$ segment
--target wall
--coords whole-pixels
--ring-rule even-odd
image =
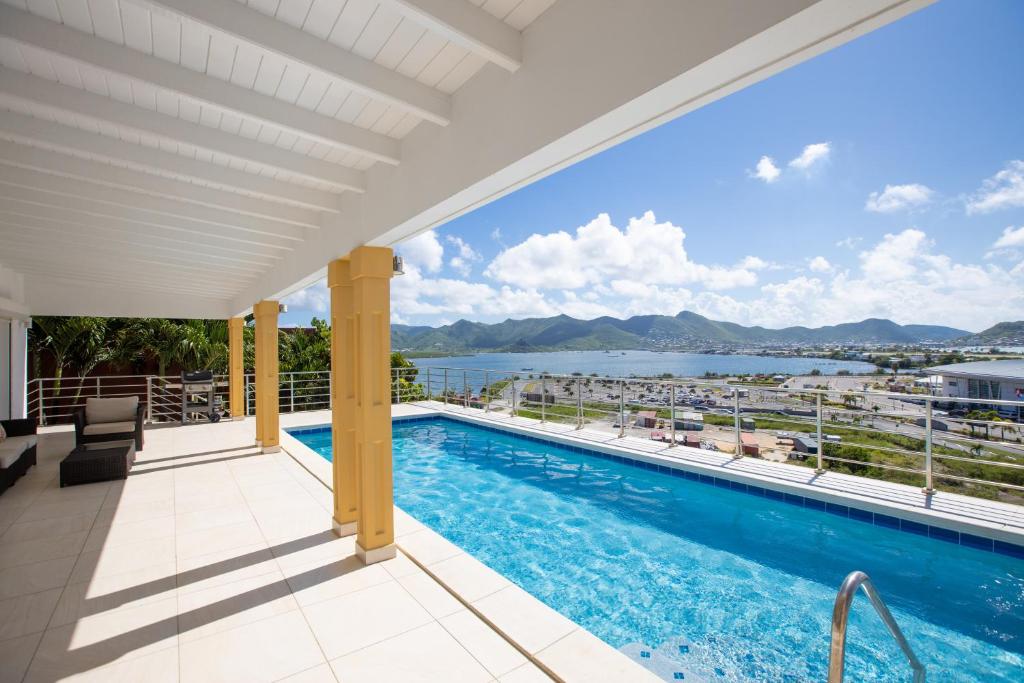
[[[0,264],[0,419],[20,418],[26,416],[26,356],[28,319],[28,310],[24,303],[24,280],[20,274]]]

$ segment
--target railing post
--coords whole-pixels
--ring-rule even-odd
[[[39,425],[43,426],[46,424],[45,417],[45,410],[44,401],[45,387],[42,378],[38,378],[36,379],[39,396]]]
[[[489,383],[489,371],[485,370],[484,375],[484,386],[481,392],[481,399],[484,404],[484,408],[485,412],[489,412],[490,394],[491,393]],[[483,390],[486,389],[488,395],[486,401],[484,401]]]
[[[401,373],[399,368],[393,369],[395,389],[395,403],[400,405],[401,401]]]
[[[96,378],[95,376],[95,387],[96,397],[99,398],[101,397],[101,393],[100,378],[98,375]]]
[[[295,405],[294,382],[294,373],[289,373],[289,383],[290,405],[290,412],[293,413],[295,412]]]
[[[619,418],[620,428],[618,437],[621,438],[625,436],[625,412],[624,389],[624,380],[619,380]]]
[[[515,375],[513,375],[511,382],[511,408],[512,408],[510,417],[513,418],[517,415],[517,394],[515,382]]]
[[[742,442],[740,424],[740,399],[738,387],[732,387],[734,398],[734,419],[735,441],[735,449],[734,458],[742,458]]]
[[[430,373],[430,369],[428,366],[426,369],[426,398],[428,401],[432,399],[432,391]]]
[[[579,430],[583,428],[583,402],[581,380],[578,376],[576,382],[577,404],[577,424],[576,429]]]
[[[926,406],[925,425],[925,446],[926,450],[925,455],[925,476],[926,482],[923,491],[926,495],[934,494],[933,481],[932,438],[933,439],[932,417],[933,413],[932,398],[930,396],[925,399]]]
[[[823,462],[823,454],[824,446],[822,428],[823,417],[822,400],[822,396],[820,392],[816,394],[816,419],[817,441],[817,465],[816,472],[820,473],[824,471]]]
[[[153,377],[147,374],[146,381],[147,411],[146,409],[147,416],[146,419],[149,423],[153,423],[153,385],[152,383]]]
[[[463,369],[463,400],[464,408],[469,409],[469,387],[467,377],[467,371]]]
[[[546,420],[546,397],[547,393],[546,382],[546,375],[542,375],[541,408],[541,421],[543,424]]]
[[[670,413],[669,417],[670,421],[670,434],[671,440],[669,448],[676,447],[676,429],[675,410],[676,400],[675,393],[676,387],[674,382],[670,382]]]
[[[444,378],[443,397],[444,405],[447,406],[448,400],[447,394],[448,392],[448,369],[444,367]]]

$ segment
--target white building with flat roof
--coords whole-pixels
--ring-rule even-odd
[[[988,399],[1020,402],[1020,407],[1015,412],[1009,406],[1000,406],[1000,412],[1014,412],[1018,414],[1024,409],[1024,360],[996,360],[959,363],[932,367],[927,369],[928,374],[939,376],[942,380],[937,383],[938,395],[954,398]]]

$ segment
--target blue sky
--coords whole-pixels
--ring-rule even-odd
[[[1008,0],[944,0],[907,18],[606,151],[398,246],[409,272],[393,282],[393,321],[435,325],[463,318],[488,322],[563,313],[584,318],[693,310],[713,318],[774,327],[795,324],[813,326],[874,317],[979,330],[1001,320],[1024,318],[1024,55],[1024,3]],[[303,324],[326,309],[326,293],[320,283],[290,298],[286,323]]]

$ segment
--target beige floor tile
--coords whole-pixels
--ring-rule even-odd
[[[355,535],[342,538],[335,536],[332,530],[327,529],[293,539],[285,540],[280,540],[271,544],[271,549],[277,559],[279,565],[283,568],[293,566],[306,565],[316,562],[323,564],[344,559],[355,554]]]
[[[66,536],[54,537],[48,537],[11,543],[0,546],[0,569],[42,561],[78,555],[84,544],[88,533],[83,531]]]
[[[74,516],[30,522],[16,523],[9,527],[0,539],[0,548],[9,543],[53,537],[65,536],[84,531],[88,532],[93,525],[93,519],[88,516]]]
[[[69,676],[61,680],[73,683],[175,683],[179,680],[178,661],[178,647],[171,647],[159,651],[137,657],[121,662]]]
[[[416,573],[421,572],[418,566],[406,557],[400,549],[395,558],[379,563],[379,565],[386,569],[393,577],[398,578]]]
[[[636,664],[625,655],[612,648],[586,630],[579,629],[537,653],[536,657],[553,671],[565,680],[584,680],[599,683],[614,683],[625,680],[658,682],[659,678]]]
[[[5,640],[43,631],[47,626],[62,591],[61,587],[8,599],[0,601],[0,640]]]
[[[164,483],[145,481],[145,485],[127,486],[118,492],[110,494],[103,501],[102,508],[107,509],[124,505],[132,505],[145,504],[166,499],[172,496],[174,490],[173,485],[169,480]],[[146,477],[151,475],[135,474],[132,478],[132,483],[140,477]]]
[[[255,683],[276,681],[289,675],[305,671],[323,663],[324,658],[300,611],[294,611],[242,626],[194,641],[182,643],[180,647],[180,662],[181,680],[185,683]]]
[[[428,575],[422,572],[418,572],[398,579],[397,580],[414,598],[425,609],[436,619],[452,614],[466,608],[461,603],[436,581]]]
[[[21,565],[0,571],[0,599],[14,597],[63,586],[67,581],[75,565],[77,558],[73,557],[68,557],[25,565]]]
[[[531,653],[535,653],[567,635],[579,627],[574,623],[537,600],[528,593],[517,586],[511,585],[472,604],[510,637]]]
[[[407,535],[425,529],[424,525],[410,515],[401,510],[396,508],[394,514],[395,535],[397,539]]]
[[[99,496],[77,500],[33,505],[28,508],[18,517],[17,522],[27,522],[65,517],[95,517],[103,501]]]
[[[103,508],[96,517],[95,522],[97,526],[107,526],[165,517],[174,515],[175,509],[175,501],[173,497],[166,497],[158,500],[142,503],[124,504],[120,503],[115,507]]]
[[[264,541],[264,537],[256,523],[250,520],[248,521],[180,534],[176,536],[177,553],[179,558],[185,558],[212,553],[213,552],[258,544]]]
[[[324,664],[291,676],[281,679],[280,683],[338,683],[329,664]]]
[[[233,505],[241,505],[246,503],[245,499],[234,484],[230,487],[226,487],[222,490],[214,491],[188,490],[176,492],[173,502],[176,509],[185,512],[196,512]]]
[[[117,523],[109,526],[100,526],[94,525],[83,547],[83,551],[94,551],[103,548],[110,548],[129,543],[172,537],[175,535],[175,518],[170,516],[147,520]]]
[[[105,498],[111,487],[111,482],[101,482],[61,488],[57,481],[45,487],[34,501],[34,504],[47,504],[81,500],[98,497]]]
[[[333,659],[431,622],[432,618],[397,582],[389,582],[353,593],[305,607],[303,611],[327,658]]]
[[[272,542],[300,538],[332,529],[329,515],[320,507],[311,502],[301,506],[284,509],[274,512],[268,512],[253,507],[253,514],[260,528],[267,539]]]
[[[465,599],[472,602],[511,585],[507,579],[468,554],[463,554],[429,565],[429,569],[444,583],[454,590]]]
[[[260,543],[187,558],[178,558],[177,565],[178,569],[177,578],[180,593],[209,588],[231,582],[278,572],[279,568],[271,552],[264,543]]]
[[[500,683],[549,683],[552,679],[540,669],[531,663],[528,663],[503,676],[500,677]]]
[[[76,583],[90,580],[97,577],[123,573],[175,560],[175,539],[171,537],[124,544],[94,551],[83,552],[79,557],[70,581]]]
[[[339,681],[347,683],[376,683],[382,681],[399,681],[411,683],[448,683],[452,681],[463,683],[485,683],[492,679],[492,675],[464,649],[455,639],[436,623],[431,623],[406,633],[392,638],[331,661],[331,665]]]
[[[440,624],[496,678],[511,672],[529,661],[524,656],[489,626],[468,610],[461,611],[440,619]]]
[[[13,682],[22,681],[25,674],[36,651],[37,646],[42,636],[42,632],[13,639],[0,641],[0,681]]]
[[[231,524],[235,524],[254,520],[247,505],[243,503],[234,503],[226,506],[195,511],[184,511],[176,515],[177,533],[187,533]]]
[[[123,608],[128,608],[175,598],[177,593],[175,572],[176,564],[172,560],[126,572],[92,578],[86,581],[68,584],[64,589],[50,623],[51,628],[72,623],[86,617]]]
[[[146,655],[159,650],[173,647],[177,644],[176,613],[176,600],[171,599],[142,606],[102,613],[84,618],[75,623],[46,630],[29,670],[27,680],[51,680]]]
[[[399,544],[403,551],[425,565],[430,565],[455,556],[464,552],[459,547],[429,529],[425,528],[423,530],[403,536]]]
[[[292,500],[305,500],[311,498],[310,494],[295,480],[288,481],[275,481],[267,483],[251,484],[240,487],[243,496],[249,501],[260,501],[278,498],[284,498]]]
[[[309,564],[290,566],[285,569],[284,574],[292,591],[300,605],[305,606],[394,580],[380,565],[365,566],[356,556],[350,556],[340,560],[331,562],[317,561]]]
[[[281,573],[277,572],[178,595],[178,625],[180,642],[191,641],[256,621],[298,609],[298,605]]]

